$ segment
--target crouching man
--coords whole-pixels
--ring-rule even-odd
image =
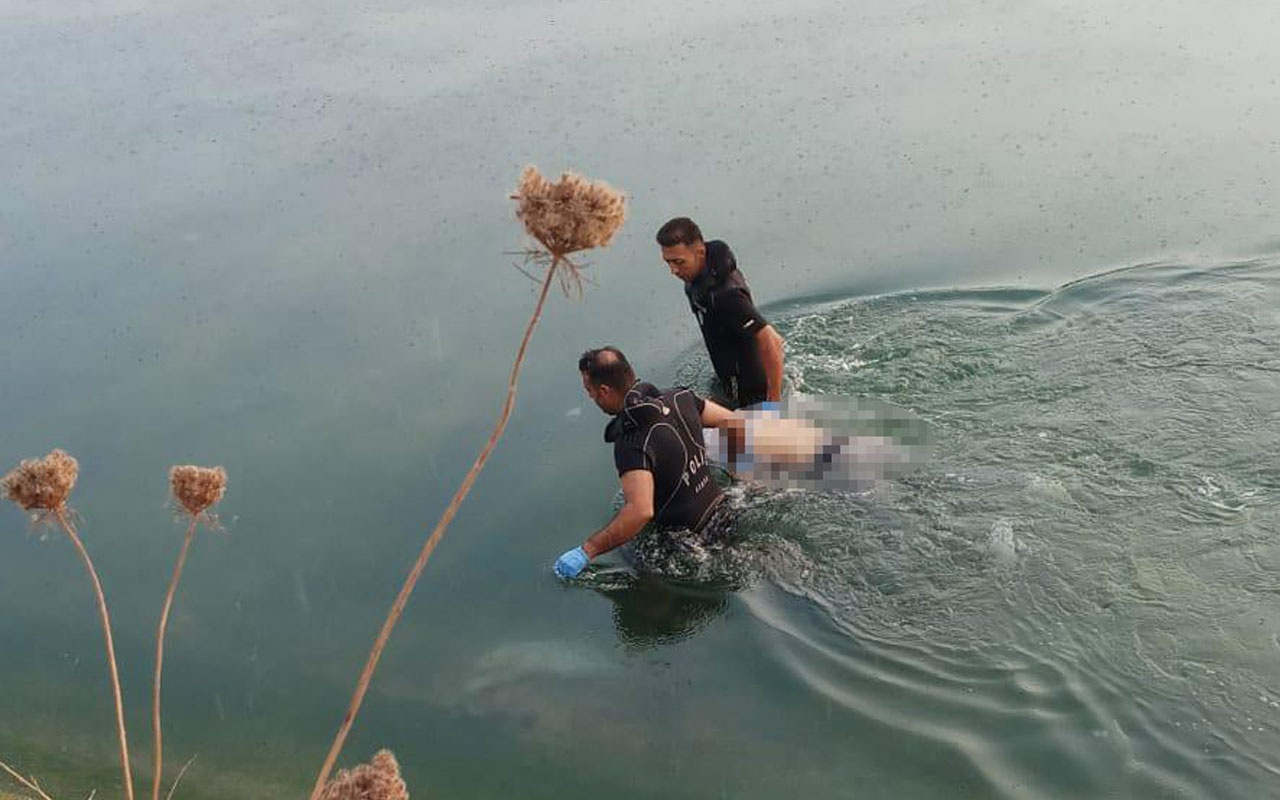
[[[732,450],[737,440],[733,412],[682,387],[663,390],[639,380],[622,352],[612,346],[586,351],[577,364],[586,393],[604,413],[613,416],[605,430],[605,441],[613,444],[615,465],[621,482],[624,504],[610,522],[580,545],[559,556],[553,569],[562,578],[577,577],[591,560],[632,540],[650,520],[672,528],[685,529],[690,536],[714,537],[728,506],[709,469],[702,431],[703,427],[724,427]]]

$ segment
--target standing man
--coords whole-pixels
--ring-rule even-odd
[[[611,346],[586,351],[577,362],[584,390],[602,411],[614,417],[605,428],[605,441],[613,444],[615,464],[624,494],[624,505],[607,525],[558,558],[553,569],[562,578],[576,577],[592,559],[633,539],[650,520],[665,526],[686,529],[687,535],[710,538],[722,534],[726,520],[721,518],[728,504],[708,469],[701,428],[727,425],[736,418],[732,412],[682,386],[663,391],[638,379],[622,352]],[[729,431],[731,445],[739,438]]]
[[[745,280],[728,245],[720,240],[704,241],[699,227],[689,218],[679,217],[667,221],[655,235],[664,259],[673,275],[683,281],[691,309],[698,321],[714,369],[731,407],[741,408],[767,401],[780,401],[783,375],[783,339],[756,308]]]

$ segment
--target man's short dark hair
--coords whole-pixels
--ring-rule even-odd
[[[702,233],[696,223],[686,217],[676,217],[663,224],[656,234],[656,240],[661,247],[671,247],[681,245],[693,245],[703,242]]]
[[[627,392],[636,381],[634,371],[623,353],[614,346],[606,346],[585,351],[578,361],[579,372],[586,374],[593,386],[608,386],[621,393]]]

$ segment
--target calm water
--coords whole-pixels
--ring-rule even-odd
[[[0,2],[0,325],[0,459],[4,467],[61,445],[82,461],[75,503],[111,601],[142,785],[152,628],[183,530],[164,500],[170,463],[223,463],[231,476],[221,532],[200,537],[179,596],[166,663],[166,744],[172,770],[197,753],[179,797],[294,798],[308,790],[373,637],[403,575],[491,426],[534,289],[503,254],[522,245],[507,196],[525,162],[604,177],[630,193],[633,216],[612,249],[594,255],[586,301],[554,300],[535,340],[510,431],[418,586],[346,751],[349,763],[384,745],[398,753],[415,796],[459,797],[1257,797],[1280,796],[1280,253],[1280,61],[1275,3],[1066,3],[840,4],[406,3]],[[705,385],[707,369],[679,289],[658,261],[651,231],[680,212],[732,243],[761,303],[787,339],[791,388],[885,400],[929,420],[938,452],[926,470],[861,496],[734,491],[752,535],[742,550],[740,588],[672,587],[613,571],[573,588],[551,578],[550,560],[607,520],[615,487],[599,413],[583,399],[573,365],[581,349],[608,341],[624,348],[648,378]],[[0,517],[0,758],[40,777],[57,797],[119,797],[105,675],[89,592],[69,545],[31,530],[12,507]]]

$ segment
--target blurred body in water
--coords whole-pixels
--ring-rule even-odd
[[[913,421],[910,441],[876,433],[855,432],[852,424],[858,416],[871,423],[886,415],[880,410],[861,409],[857,401],[845,398],[817,398],[800,397],[787,399],[785,409],[755,408],[740,411],[720,429],[705,431],[707,454],[739,478],[758,481],[776,488],[846,491],[866,491],[877,481],[895,478],[917,468],[927,456],[923,423]],[[833,416],[838,422],[820,419]]]
[[[562,578],[576,578],[594,558],[630,542],[650,523],[675,533],[664,537],[696,552],[719,547],[733,538],[733,514],[710,470],[705,428],[719,429],[712,439],[717,458],[737,475],[791,487],[861,490],[879,479],[899,474],[914,463],[909,453],[888,437],[831,433],[805,414],[794,417],[783,416],[778,410],[732,412],[682,386],[663,391],[638,379],[624,355],[614,347],[587,350],[578,361],[583,388],[600,409],[613,417],[605,428],[605,441],[612,444],[624,502],[609,523],[555,561],[555,573]],[[662,562],[663,545],[655,550],[642,542],[630,552],[638,556],[654,551]]]

